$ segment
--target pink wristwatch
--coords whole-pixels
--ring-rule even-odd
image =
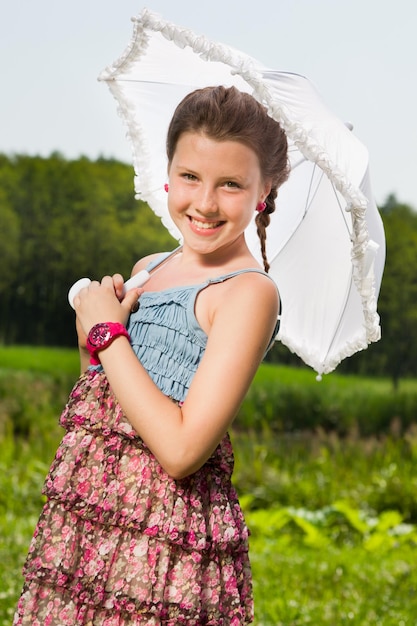
[[[117,322],[106,322],[102,323],[99,323],[93,326],[89,331],[86,343],[87,350],[90,354],[90,363],[93,365],[98,365],[100,361],[97,355],[99,351],[105,348],[118,336],[125,336],[130,342],[130,337],[124,325]]]

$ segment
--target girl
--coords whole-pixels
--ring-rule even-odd
[[[172,255],[155,255],[138,262],[133,270],[158,268],[144,288],[132,290],[122,297],[123,278],[118,274],[92,283],[75,298],[82,372],[60,420],[66,432],[43,487],[47,500],[35,532],[25,567],[25,584],[14,621],[14,625],[47,626],[83,625],[110,626],[202,624],[243,626],[253,621],[250,567],[248,557],[248,533],[231,481],[233,454],[227,433],[262,358],[276,335],[279,301],[276,286],[266,273],[265,232],[277,193],[288,174],[287,143],[283,130],[252,97],[233,88],[215,87],[194,91],[179,104],[169,127],[167,142],[169,189],[167,184],[169,213],[182,234],[183,246]],[[265,268],[263,272],[247,248],[244,233],[255,211]]]

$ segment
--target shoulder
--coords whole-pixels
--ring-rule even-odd
[[[238,307],[247,306],[252,311],[266,307],[272,318],[276,318],[279,304],[279,295],[277,287],[274,281],[264,273],[248,271],[240,274],[227,281],[225,285],[228,295],[224,304],[229,303],[231,307]]]
[[[222,283],[222,288],[212,302],[211,312],[212,328],[218,324],[229,328],[229,332],[250,332],[262,339],[264,335],[269,340],[277,321],[279,306],[279,295],[277,287],[273,280],[265,274],[257,272],[244,272],[229,279]]]
[[[153,253],[155,254],[148,255],[144,257],[137,261],[133,267],[131,274],[132,276],[144,269],[146,269],[149,264],[154,261],[160,257],[162,253]]]
[[[224,287],[230,297],[232,302],[243,303],[241,302],[262,303],[268,302],[271,305],[278,305],[279,299],[279,295],[277,287],[273,279],[263,272],[249,270],[232,276],[224,281]]]
[[[209,311],[208,338],[204,356],[197,373],[202,372],[198,379],[202,379],[206,389],[217,389],[223,380],[227,380],[229,399],[233,399],[231,413],[238,407],[251,383],[252,379],[270,344],[278,318],[279,295],[275,283],[264,274],[253,272],[246,272],[233,277],[222,284],[213,285],[212,296],[206,302]],[[204,292],[208,298],[211,287]]]

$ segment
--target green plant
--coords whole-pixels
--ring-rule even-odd
[[[320,403],[351,415],[358,409],[344,406],[342,399],[354,396],[354,389],[365,388],[380,399],[373,410],[388,396],[389,385],[382,381],[344,377],[324,380],[319,385],[310,372],[267,366],[264,379],[256,380],[264,395],[256,396],[258,416],[247,413],[245,427],[239,417],[231,434],[235,450],[235,481],[251,532],[250,545],[253,571],[256,614],[254,626],[336,626],[343,625],[370,626],[414,626],[417,622],[417,573],[415,561],[417,515],[414,502],[416,490],[417,427],[412,425],[406,430],[391,423],[391,432],[362,436],[360,428],[328,429],[315,425],[310,431],[296,425],[290,432],[281,431],[268,419],[262,419],[262,402],[268,406],[273,421],[275,404],[280,398],[273,385],[278,375],[283,386],[288,383],[294,396],[305,387],[312,387],[301,400],[286,399],[293,406],[309,408],[305,398],[326,392]],[[58,424],[58,417],[78,368],[77,352],[72,351],[72,364],[67,373],[60,373],[53,353],[9,349],[7,370],[0,370],[0,503],[0,626],[10,626],[13,612],[23,582],[21,571],[32,533],[43,504],[42,484],[62,432]],[[402,390],[413,398],[417,386],[410,381]]]

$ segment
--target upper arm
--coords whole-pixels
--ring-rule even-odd
[[[195,440],[196,449],[200,448],[202,464],[211,454],[232,422],[261,362],[272,335],[276,323],[278,311],[278,295],[274,283],[269,279],[259,274],[246,274],[230,281],[230,287],[215,311],[205,353],[194,377],[183,407],[183,416]]]

